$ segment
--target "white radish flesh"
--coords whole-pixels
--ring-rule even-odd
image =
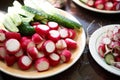
[[[6,50],[10,52],[11,54],[15,54],[14,53],[19,51],[21,46],[19,41],[16,39],[8,39],[5,44],[5,46]]]
[[[47,23],[47,24],[50,28],[52,30],[57,30],[59,27],[58,23],[50,21],[50,22]]]
[[[6,36],[4,31],[2,30],[0,30],[0,42],[4,42],[6,40]]]
[[[35,61],[35,66],[36,70],[40,72],[40,71],[44,71],[48,70],[50,66],[49,62],[47,58],[43,57],[44,58],[40,58]]]
[[[63,28],[59,30],[60,36],[62,38],[68,38],[69,36],[69,34],[68,29],[64,28]]]
[[[113,3],[111,2],[106,2],[105,5],[105,10],[112,10],[113,8]]]
[[[104,9],[104,1],[102,0],[96,0],[94,4],[96,8],[101,10]]]
[[[66,44],[65,40],[61,39],[56,42],[56,47],[58,50],[62,50],[66,48],[67,48],[67,44]]]

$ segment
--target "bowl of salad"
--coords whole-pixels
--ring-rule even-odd
[[[37,79],[49,77],[57,74],[66,70],[70,67],[79,59],[82,54],[83,50],[84,50],[86,41],[85,32],[78,20],[68,13],[62,10],[55,8],[48,3],[38,2],[38,0],[24,0],[24,4],[19,3],[18,1],[14,1],[12,6],[9,6],[6,13],[1,21],[0,32],[0,70],[10,75],[17,77],[29,79]]]
[[[103,28],[100,28],[94,32],[90,38],[89,45],[90,51],[92,56],[97,63],[106,70],[116,75],[120,76],[120,61],[119,46],[120,48],[119,41],[120,37],[119,34],[120,36],[119,30],[120,32],[120,25],[118,24],[110,24],[112,25],[108,25],[101,27]]]
[[[102,13],[111,14],[120,13],[120,1],[118,0],[73,0],[73,2],[74,2],[80,6],[91,11]]]

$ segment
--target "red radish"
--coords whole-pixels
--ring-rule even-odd
[[[76,37],[76,33],[75,30],[71,29],[67,30],[69,31],[69,38],[74,39]]]
[[[40,72],[41,71],[45,71],[49,69],[50,67],[50,65],[48,59],[44,57],[40,58],[35,61],[35,66],[36,70]]]
[[[111,2],[106,2],[105,4],[105,8],[104,6],[105,10],[112,10],[113,8],[113,3]]]
[[[53,53],[49,55],[49,61],[51,66],[57,66],[60,62],[60,56],[58,54],[54,53]]]
[[[104,57],[104,55],[106,51],[105,44],[101,44],[100,46],[99,44],[98,51],[99,55],[102,57]]]
[[[6,64],[8,65],[6,66],[12,66],[16,61],[16,57],[13,55],[6,55],[4,59]]]
[[[16,58],[19,58],[24,55],[24,53],[22,49],[20,49],[15,55]]]
[[[44,53],[39,51],[38,54],[38,58],[46,57],[45,56],[45,54]]]
[[[68,38],[69,36],[69,32],[67,28],[63,28],[59,30],[60,36],[62,38]]]
[[[104,9],[104,0],[96,0],[94,4],[96,8],[101,10]]]
[[[38,50],[38,51],[42,51],[43,49],[43,47],[42,46],[45,41],[44,39],[42,42],[36,45]]]
[[[50,21],[46,24],[50,27],[51,30],[58,30],[59,26],[58,23]]]
[[[116,62],[120,62],[120,55],[118,56],[116,56],[115,59]]]
[[[32,35],[32,40],[35,44],[39,44],[43,39],[39,34],[36,33]]]
[[[21,57],[20,57],[18,61],[18,65],[20,69],[25,70],[31,69],[30,68],[32,64],[32,60],[27,56],[25,55]]]
[[[11,52],[8,54],[14,54],[20,50],[21,46],[20,42],[16,39],[8,39],[5,43],[5,47],[8,52]]]
[[[5,31],[4,30],[0,30],[0,42],[4,42],[6,39]]]
[[[67,48],[70,49],[76,49],[77,47],[77,42],[69,38],[66,38],[65,41],[67,45]]]
[[[88,0],[88,2],[86,4],[89,6],[93,6],[94,4],[94,0]]]
[[[4,46],[0,46],[0,59],[4,59],[6,54],[6,50]]]
[[[6,32],[5,35],[6,33],[6,38],[9,39],[13,38],[19,40],[21,39],[21,37],[20,33],[14,32]]]
[[[32,40],[28,43],[27,48],[34,47],[36,46],[34,42]]]
[[[61,39],[57,41],[56,44],[56,49],[61,50],[65,49],[66,47],[67,49],[67,45],[65,41],[66,40]]]
[[[116,10],[120,10],[120,2],[118,2],[115,7]]]
[[[50,29],[47,25],[43,25],[41,24],[35,27],[36,33],[37,33],[43,37],[44,38],[45,38]]]
[[[50,55],[49,54],[54,52],[56,48],[55,45],[55,44],[52,40],[48,40],[44,42],[42,46],[43,47],[43,51],[46,55]]]
[[[105,37],[102,39],[102,43],[105,44],[110,44],[112,42],[110,38],[109,37]]]
[[[39,58],[39,53],[36,47],[31,47],[27,48],[27,53],[31,58],[33,60],[37,60],[35,59]]]
[[[62,51],[60,55],[61,56],[61,60],[66,63],[66,62],[70,61],[71,56],[71,52],[68,50],[66,49]]]
[[[60,39],[60,35],[58,31],[56,30],[50,30],[48,34],[48,39],[49,39],[55,42],[59,40]]]

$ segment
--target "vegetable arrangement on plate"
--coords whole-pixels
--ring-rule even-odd
[[[86,5],[90,7],[91,7],[101,10],[115,11],[116,11],[120,10],[120,0],[79,0],[82,2]]]
[[[70,50],[73,50],[77,48],[77,43],[75,40],[76,34],[77,36],[77,31],[79,31],[81,26],[80,24],[63,16],[56,12],[58,10],[50,5],[48,10],[48,6],[46,9],[45,9],[41,6],[37,0],[25,0],[24,3],[24,5],[21,5],[18,1],[14,1],[13,4],[13,6],[9,7],[8,8],[8,12],[5,16],[3,23],[6,29],[5,30],[1,29],[0,32],[0,40],[1,44],[0,49],[0,59],[5,62],[7,66],[11,66],[17,63],[18,67],[22,70],[27,70],[31,68],[31,66],[34,66],[37,71],[45,71],[49,69],[51,68],[49,67],[54,67],[60,64],[69,62],[71,58],[72,54],[72,51]]]
[[[113,65],[118,68],[120,68],[120,26],[114,26],[114,29],[112,30],[107,30],[107,32],[102,38],[98,47],[98,51],[99,55],[103,58],[108,65]]]

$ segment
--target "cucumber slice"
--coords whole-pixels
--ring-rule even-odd
[[[14,23],[9,14],[6,14],[3,21],[3,25],[4,25],[6,29],[12,32],[19,32],[19,30]]]
[[[114,61],[114,57],[112,53],[109,53],[105,55],[105,62],[110,65],[112,65]]]

